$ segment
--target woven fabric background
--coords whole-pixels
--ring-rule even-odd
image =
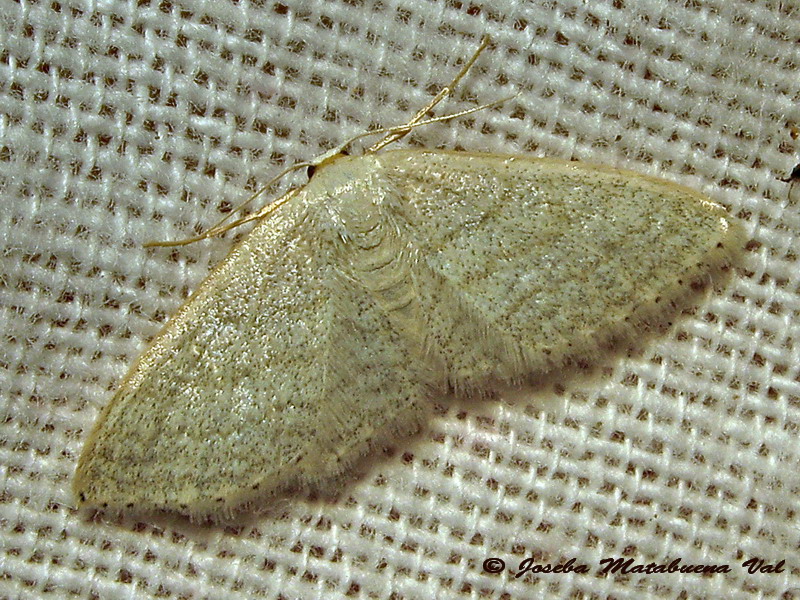
[[[800,159],[800,6],[796,1],[660,0],[500,0],[489,3],[432,0],[228,1],[1,0],[0,5],[0,332],[0,598],[383,598],[788,598],[800,596],[800,388],[799,186],[781,182]],[[664,177],[704,191],[742,220],[752,241],[733,280],[637,356],[615,362],[598,377],[558,392],[527,393],[479,405],[443,402],[425,433],[398,446],[346,485],[336,501],[295,498],[285,511],[227,527],[101,516],[78,512],[68,486],[85,436],[134,359],[231,245],[235,234],[172,250],[142,248],[146,241],[183,238],[202,230],[289,163],[312,157],[371,126],[404,123],[468,59],[484,33],[494,40],[440,114],[520,93],[499,107],[418,131],[402,144],[590,160]],[[716,574],[601,574],[602,558],[727,565],[731,572]],[[523,558],[543,564],[587,564],[590,573],[518,573]],[[742,563],[754,556],[783,567],[777,572],[749,573]],[[483,568],[488,557],[506,561],[500,574]]]

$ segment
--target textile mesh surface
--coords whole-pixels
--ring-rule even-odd
[[[800,158],[800,4],[785,1],[657,0],[492,2],[365,0],[302,2],[3,0],[0,15],[0,190],[0,598],[382,598],[800,598],[799,339],[800,280],[798,236],[800,184],[785,181]],[[419,437],[399,440],[330,499],[298,495],[277,513],[225,525],[80,512],[70,490],[71,475],[91,426],[136,357],[244,231],[174,249],[143,248],[145,242],[187,238],[209,227],[288,164],[308,159],[373,126],[403,124],[455,75],[486,33],[493,41],[437,115],[515,97],[469,116],[416,130],[398,145],[524,154],[591,161],[662,177],[703,191],[742,221],[751,242],[725,290],[715,291],[638,354],[613,361],[593,378],[478,403],[443,399]],[[680,566],[717,565],[726,573],[646,573],[636,565],[668,565],[678,558]],[[627,572],[603,573],[608,558],[630,560]],[[271,187],[269,198],[304,180],[302,174]]]

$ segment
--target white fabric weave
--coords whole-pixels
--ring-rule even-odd
[[[1,0],[0,5],[0,330],[0,598],[499,598],[788,598],[800,595],[800,446],[800,329],[799,208],[800,187],[780,182],[799,159],[794,127],[800,126],[800,5],[791,1],[561,0],[470,2],[427,0],[223,1]],[[408,145],[573,158],[628,168],[674,180],[705,192],[741,218],[752,239],[743,265],[724,292],[713,295],[640,355],[617,362],[595,379],[559,392],[530,393],[517,402],[445,403],[421,437],[401,441],[331,503],[298,497],[284,513],[229,527],[197,526],[177,520],[92,519],[76,511],[68,486],[84,438],[131,363],[232,243],[233,235],[172,250],[142,248],[145,241],[184,238],[210,225],[285,165],[309,158],[372,126],[403,123],[455,74],[486,32],[494,41],[440,115],[519,93],[500,107],[416,131]],[[724,574],[600,574],[605,557],[664,563],[728,565]],[[527,556],[539,564],[586,563],[590,573],[515,574]],[[750,574],[741,564],[752,557],[783,564],[782,572]],[[502,574],[483,570],[490,556],[506,561]]]

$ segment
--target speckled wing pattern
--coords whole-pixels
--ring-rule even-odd
[[[331,486],[354,460],[391,435],[409,433],[424,419],[424,406],[433,391],[452,389],[484,394],[497,382],[516,382],[551,370],[570,360],[594,357],[603,341],[628,338],[668,306],[674,308],[691,283],[715,274],[741,250],[744,238],[722,208],[686,188],[627,172],[581,164],[506,156],[411,150],[339,159],[322,165],[306,187],[251,232],[214,271],[139,360],[95,426],[79,462],[73,488],[83,503],[93,506],[176,511],[196,516],[222,515],[287,489]]]
[[[627,340],[642,333],[639,329],[674,315],[692,285],[706,282],[734,260],[744,247],[744,233],[723,208],[688,188],[628,171],[568,161],[434,151],[395,151],[376,157],[383,164],[383,177],[391,182],[404,202],[408,237],[430,269],[444,278],[490,335],[485,342],[518,349],[510,354],[519,360],[509,377],[508,364],[495,364],[492,372],[477,377],[479,386],[486,376],[512,380],[560,367],[567,360],[594,359],[603,343]]]
[[[88,505],[145,511],[170,510],[197,516],[224,514],[254,498],[294,486],[312,486],[339,472],[379,434],[374,430],[394,423],[405,430],[417,424],[419,402],[427,392],[414,361],[371,297],[354,286],[331,261],[331,248],[301,197],[244,239],[159,334],[152,347],[138,361],[99,420],[82,453],[73,486],[79,498]]]

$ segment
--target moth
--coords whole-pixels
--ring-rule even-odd
[[[697,283],[713,279],[737,260],[745,241],[743,232],[722,207],[688,188],[628,171],[582,163],[519,156],[412,149],[381,151],[414,127],[442,119],[425,117],[448,94],[486,46],[486,40],[454,80],[405,126],[383,130],[384,138],[360,156],[347,156],[338,149],[318,159],[310,181],[256,214],[258,223],[204,281],[134,365],[88,437],[75,473],[74,491],[82,505],[151,512],[164,510],[211,518],[252,506],[296,488],[325,489],[340,482],[354,461],[377,446],[421,427],[432,395],[448,391],[483,396],[500,385],[550,373],[573,361],[594,360],[609,342],[635,339],[648,324],[672,317]]]

